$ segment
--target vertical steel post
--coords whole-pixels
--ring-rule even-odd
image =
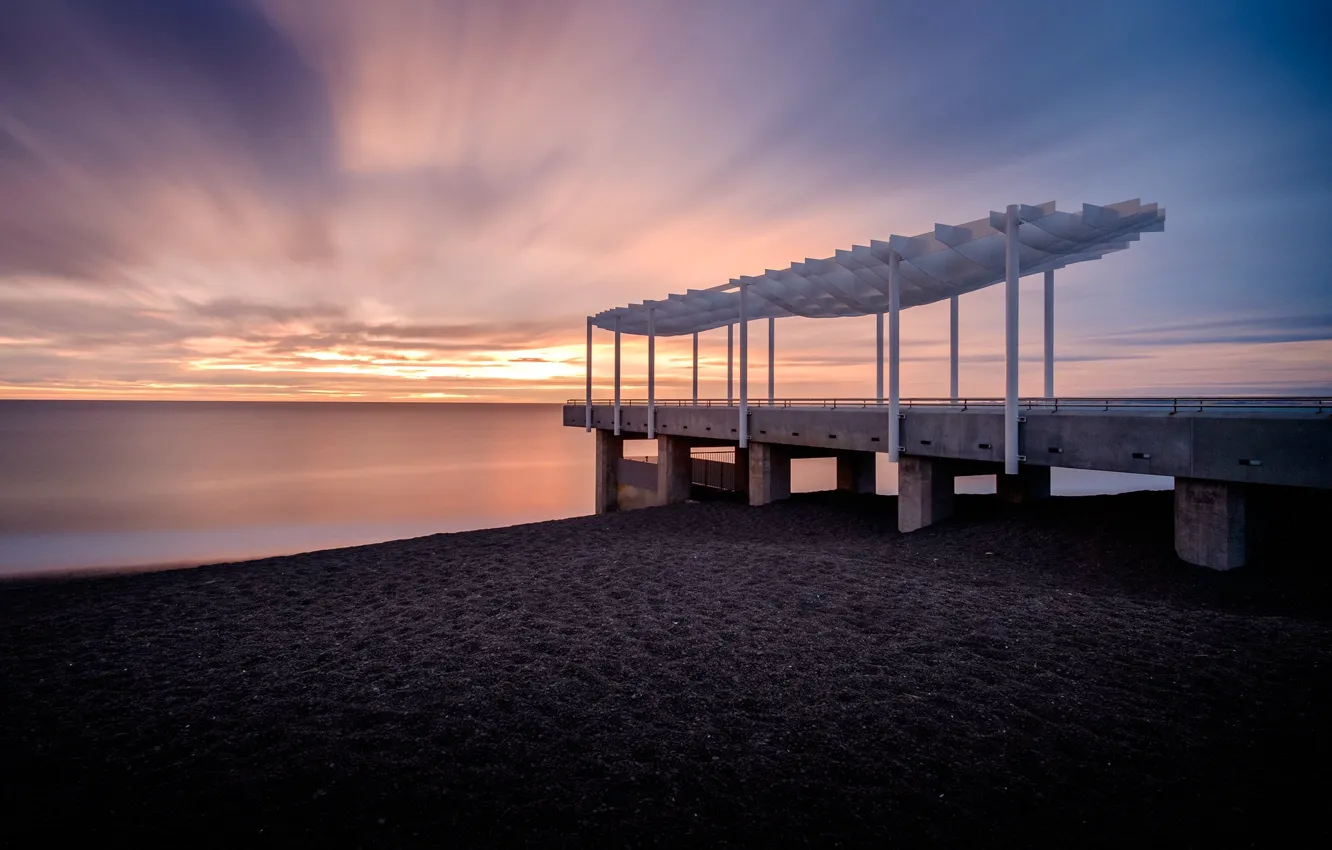
[[[1005,474],[1014,475],[1018,473],[1018,388],[1019,383],[1018,340],[1020,256],[1018,238],[1019,221],[1017,205],[1009,205],[1006,210],[1005,231],[1005,293],[1006,299],[1005,356],[1006,383],[1004,417],[1005,433],[1004,459]]]
[[[589,316],[587,320],[586,337],[586,386],[585,409],[585,431],[590,432],[592,428],[593,349],[593,317]]]
[[[747,412],[748,390],[747,373],[748,337],[747,328],[748,322],[746,298],[747,288],[747,283],[742,279],[739,285],[740,360],[739,369],[738,444],[741,449],[748,448],[748,429]]]
[[[648,386],[647,439],[655,439],[655,306],[649,304],[648,309]]]
[[[614,320],[614,434],[618,437],[621,433],[621,341],[620,318],[617,314]]]
[[[889,458],[891,462],[898,462],[900,454],[900,314],[900,299],[901,285],[900,256],[893,250],[890,254],[889,271],[890,302],[888,335],[889,339]]]
[[[884,314],[879,312],[876,316],[876,394],[877,404],[882,405],[884,401]]]
[[[952,296],[950,300],[950,398],[956,401],[959,397],[959,296]]]
[[[1044,278],[1044,393],[1046,398],[1054,398],[1054,270],[1045,271]]]
[[[698,403],[699,363],[699,335],[696,330],[693,334],[693,350],[692,363],[693,367],[692,376],[692,402],[696,407]]]
[[[734,382],[733,378],[734,366],[734,333],[735,325],[732,323],[727,325],[727,404],[729,408],[734,402]]]
[[[770,316],[768,326],[768,399],[770,407],[775,406],[775,317]]]

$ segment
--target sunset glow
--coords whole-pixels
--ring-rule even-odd
[[[1013,203],[1112,201],[1136,194],[1169,207],[1168,233],[1058,277],[1060,393],[1315,393],[1332,391],[1332,297],[1318,243],[1301,236],[1332,199],[1327,63],[1297,5],[1120,4],[1114,16],[1038,2],[1018,17],[979,5],[923,18],[896,4],[524,2],[205,0],[193,3],[19,0],[0,24],[0,397],[555,401],[583,394],[583,317],[611,306],[716,284],[895,233],[915,233]],[[787,396],[865,395],[873,389],[873,319],[778,322],[777,392]],[[983,291],[962,299],[962,393],[979,395],[1001,390],[1002,295]],[[947,390],[946,307],[904,313],[904,393],[934,396]],[[659,395],[688,393],[689,341],[659,343]],[[702,339],[704,395],[724,395],[725,331]],[[1039,355],[1039,280],[1023,281],[1023,355]],[[646,380],[644,345],[627,340],[623,374],[631,392]],[[609,394],[610,334],[596,334],[596,393]],[[1015,61],[1014,44],[1039,45],[1040,62]],[[1023,392],[1039,388],[1039,365],[1024,366]]]

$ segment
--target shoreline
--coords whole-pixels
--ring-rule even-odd
[[[11,696],[0,704],[9,760],[0,770],[16,815],[0,827],[16,844],[86,829],[153,842],[285,843],[323,839],[374,846],[538,846],[835,843],[1124,845],[1129,842],[1194,846],[1207,836],[1269,843],[1283,828],[1327,835],[1308,775],[1324,762],[1322,708],[1332,693],[1332,578],[1291,545],[1258,568],[1219,574],[1180,563],[1171,551],[1170,493],[1147,491],[1111,496],[1063,497],[1014,509],[982,497],[962,497],[953,522],[904,536],[893,529],[893,498],[814,493],[760,508],[715,501],[466,532],[182,570],[5,586],[0,592],[0,676]]]

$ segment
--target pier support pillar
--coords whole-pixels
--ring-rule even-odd
[[[1176,552],[1181,559],[1193,564],[1219,570],[1227,570],[1245,565],[1248,553],[1247,501],[1245,484],[1239,483],[1176,477],[1174,490],[1175,516],[1174,536]]]
[[[624,438],[606,429],[596,429],[595,513],[599,515],[617,511],[618,505],[619,463],[623,456]]]
[[[871,495],[876,492],[876,454],[872,452],[846,451],[838,454],[836,458],[837,468],[837,490]]]
[[[766,505],[771,502],[789,498],[791,491],[791,458],[789,452],[782,446],[754,441],[750,441],[748,447],[749,505],[754,506]]]
[[[692,467],[689,441],[683,438],[662,435],[657,437],[658,447],[658,476],[657,491],[660,505],[684,503],[689,499],[692,485]]]
[[[749,491],[749,448],[736,448],[735,455],[734,485],[736,492],[747,495]]]
[[[1008,475],[1001,473],[996,475],[996,491],[1001,501],[1013,504],[1019,504],[1047,498],[1051,495],[1051,478],[1050,467],[1028,465],[1024,463],[1019,465],[1017,475]]]
[[[948,461],[903,455],[898,460],[899,489],[898,502],[898,526],[900,532],[910,532],[923,528],[950,517],[953,513],[955,468]]]

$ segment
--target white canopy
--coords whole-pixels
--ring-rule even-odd
[[[655,335],[682,335],[724,326],[739,321],[739,284],[748,284],[747,316],[751,319],[794,316],[829,318],[885,313],[889,310],[889,256],[898,253],[901,279],[900,307],[905,308],[931,303],[999,283],[1005,279],[1005,213],[991,212],[988,218],[956,226],[937,224],[933,232],[914,237],[892,236],[887,240],[837,251],[833,258],[804,260],[782,270],[767,270],[762,276],[746,277],[706,290],[691,290],[659,300],[606,310],[593,317],[594,325],[612,331],[618,317],[621,333],[647,335],[649,306],[655,308]],[[1036,206],[1020,205],[1018,235],[1021,275],[1053,270],[1127,248],[1141,233],[1164,231],[1165,210],[1136,199],[1104,206],[1084,204],[1078,213],[1057,212],[1054,201]]]

